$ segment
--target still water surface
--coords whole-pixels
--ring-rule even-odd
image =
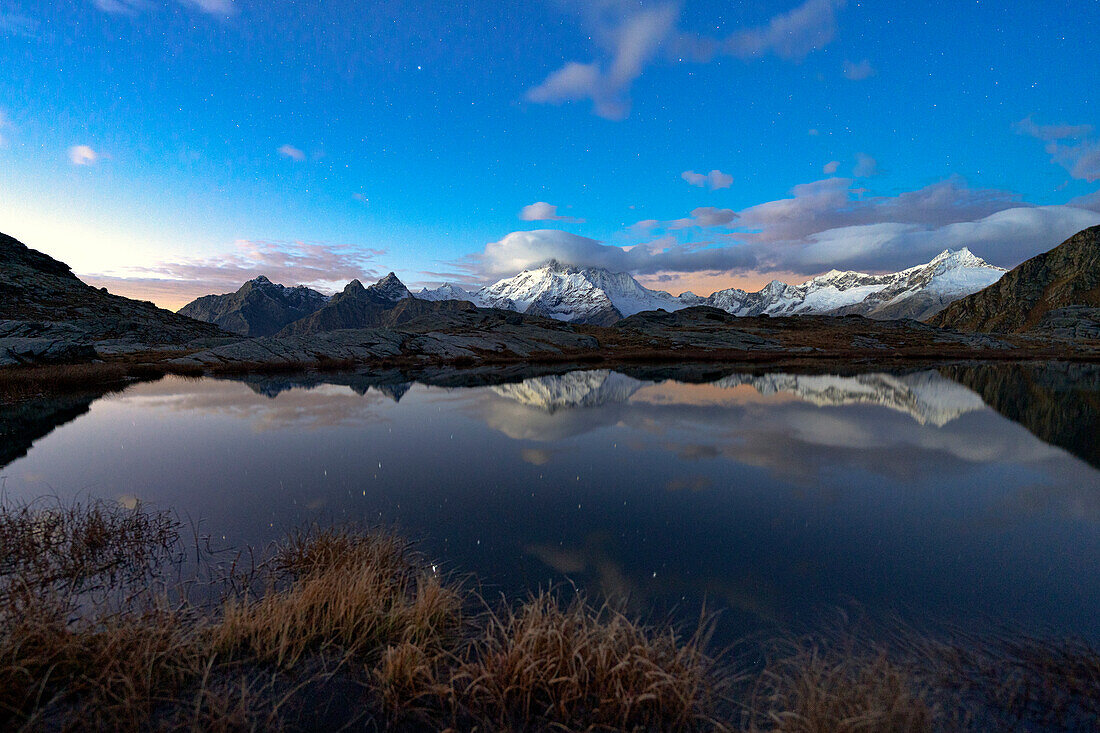
[[[133,498],[178,511],[226,545],[263,544],[308,521],[352,520],[397,525],[449,568],[478,575],[486,591],[513,593],[569,581],[595,595],[625,596],[643,613],[693,616],[702,605],[721,611],[720,638],[773,627],[809,628],[838,608],[981,628],[1000,621],[1033,630],[1100,637],[1100,472],[1096,468],[1097,373],[1094,368],[1049,375],[992,369],[850,376],[728,373],[682,381],[657,374],[587,371],[460,389],[334,376],[328,384],[284,378],[243,381],[165,379],[93,401],[85,414],[69,417],[0,471],[5,494],[15,499],[39,496]]]

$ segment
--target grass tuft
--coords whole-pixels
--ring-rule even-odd
[[[651,630],[606,605],[596,610],[579,598],[564,606],[550,593],[541,593],[515,609],[491,615],[484,635],[476,641],[471,658],[459,666],[451,681],[453,698],[461,712],[484,724],[511,730],[566,726],[571,729],[652,730],[700,730],[720,727],[713,717],[717,694],[712,662],[704,655],[705,635],[700,633],[683,640],[673,632]]]
[[[752,731],[770,731],[774,733],[854,733],[866,731],[889,731],[899,733],[922,733],[934,730],[939,717],[937,709],[929,702],[929,691],[905,668],[893,662],[884,653],[863,655],[848,649],[839,653],[835,648],[823,647],[811,642],[804,644],[778,644],[779,654],[771,659],[757,679],[748,703],[745,728]]]

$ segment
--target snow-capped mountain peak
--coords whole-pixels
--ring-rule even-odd
[[[858,314],[874,318],[927,318],[949,303],[995,283],[1006,270],[990,265],[964,247],[959,250],[946,250],[927,263],[893,273],[873,274],[833,269],[795,286],[775,279],[755,293],[736,288],[717,291],[704,299],[688,291],[678,296],[646,288],[627,273],[614,273],[603,268],[573,266],[554,259],[471,293],[450,284],[417,295],[428,300],[465,299],[483,307],[501,308],[573,322],[606,324],[645,310],[676,310],[695,305],[710,305],[740,316],[822,314],[835,315]]]
[[[445,282],[437,288],[433,289],[424,288],[414,296],[423,300],[439,301],[446,300],[471,300],[472,294],[461,287],[448,282]]]

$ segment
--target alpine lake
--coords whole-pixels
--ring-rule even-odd
[[[690,622],[704,612],[717,614],[717,640],[780,629],[810,630],[841,614],[979,630],[993,626],[1100,640],[1100,365],[1057,363],[945,366],[901,373],[769,373],[716,365],[529,372],[436,373],[418,380],[398,373],[253,376],[229,379],[168,377],[107,394],[29,404],[3,419],[0,483],[6,499],[114,500],[173,510],[199,535],[222,547],[264,546],[296,526],[337,522],[398,527],[446,572],[472,576],[483,594],[513,597],[549,587],[577,587],[591,598],[614,599],[647,618]]]

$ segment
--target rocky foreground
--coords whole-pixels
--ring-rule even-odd
[[[243,340],[171,358],[169,364],[216,369],[278,367],[328,367],[374,364],[389,366],[421,366],[431,363],[457,364],[562,361],[699,361],[718,360],[777,363],[841,359],[883,362],[954,359],[1100,358],[1100,343],[1051,342],[1016,335],[1003,337],[947,331],[914,321],[874,321],[860,317],[737,317],[715,308],[701,306],[670,313],[657,311],[636,314],[610,327],[563,324],[559,321],[490,309],[473,309],[434,314],[395,327],[336,330],[301,336],[282,336]]]

